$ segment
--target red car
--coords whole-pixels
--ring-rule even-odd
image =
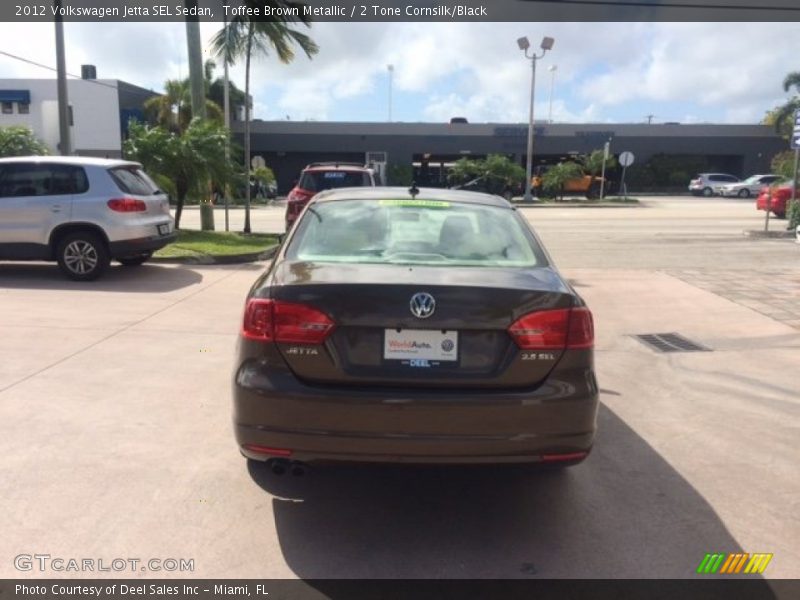
[[[783,184],[777,187],[763,187],[757,199],[756,206],[758,210],[767,210],[768,202],[771,211],[775,216],[782,219],[786,216],[787,205],[792,196],[791,184]],[[796,194],[796,198],[800,200],[800,189]]]
[[[319,162],[308,165],[302,172],[298,182],[288,195],[285,219],[287,232],[290,229],[296,219],[310,199],[316,194],[322,191],[335,188],[352,187],[369,187],[377,185],[374,170],[359,163],[331,162]]]

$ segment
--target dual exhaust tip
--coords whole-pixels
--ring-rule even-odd
[[[291,461],[286,459],[274,458],[267,461],[268,466],[273,474],[280,476],[289,473],[297,478],[305,475],[309,472],[309,467],[307,464],[297,461]]]

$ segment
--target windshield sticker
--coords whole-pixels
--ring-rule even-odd
[[[345,178],[346,174],[345,172],[325,172],[322,176],[326,179],[341,179]]]
[[[379,201],[379,205],[386,206],[417,207],[418,208],[450,208],[450,202],[445,201],[429,200],[407,199],[384,199]]]

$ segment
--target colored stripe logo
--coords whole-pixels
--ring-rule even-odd
[[[773,553],[707,553],[695,571],[699,574],[736,574],[740,573],[751,574],[762,574],[773,557]]]

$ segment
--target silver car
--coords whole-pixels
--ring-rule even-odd
[[[724,184],[715,189],[720,196],[747,198],[758,195],[762,188],[770,185],[781,179],[780,175],[767,174],[765,175],[754,175],[740,182]]]
[[[713,173],[701,173],[691,180],[688,189],[693,195],[700,195],[708,197],[712,196],[716,193],[716,189],[723,185],[733,183],[740,182],[739,178],[729,174]]]
[[[153,252],[174,240],[176,235],[167,197],[145,173],[140,164],[121,160],[97,159],[82,157],[25,157],[0,159],[0,260],[55,260],[66,275],[74,280],[93,280],[100,276],[114,259],[126,266],[139,266],[150,258]]]

